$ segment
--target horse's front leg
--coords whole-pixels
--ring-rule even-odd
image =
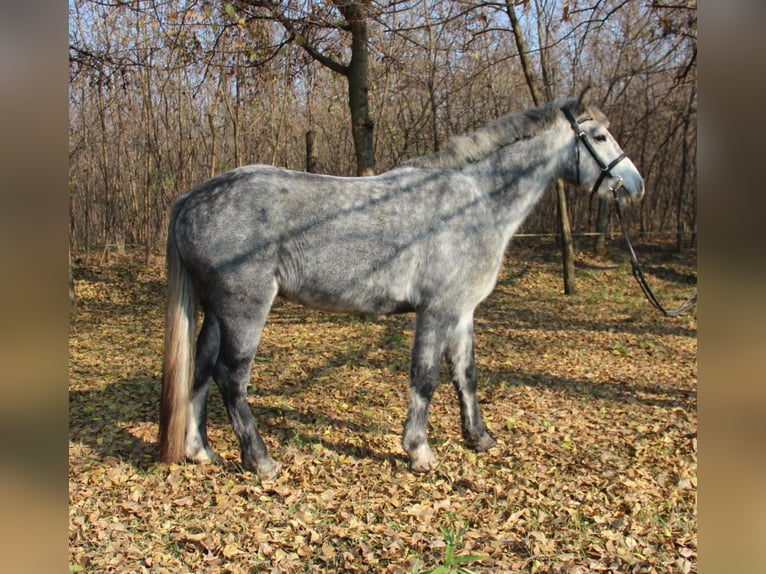
[[[473,317],[472,313],[462,318],[449,337],[446,351],[446,355],[453,385],[460,401],[462,432],[464,438],[470,447],[479,452],[484,452],[494,446],[497,441],[488,433],[482,419],[476,395],[477,387],[477,378],[474,355],[473,336]]]
[[[445,347],[444,326],[438,318],[422,314],[417,316],[410,370],[410,403],[402,440],[402,444],[410,459],[410,468],[416,472],[425,472],[436,466],[436,459],[428,444],[427,435],[428,414],[430,402],[438,382],[441,362]]]

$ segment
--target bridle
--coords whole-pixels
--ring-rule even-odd
[[[562,111],[569,122],[578,139],[575,143],[577,181],[577,185],[581,185],[580,178],[580,147],[577,143],[581,143],[600,167],[601,172],[590,193],[595,193],[606,176],[612,176],[611,170],[627,157],[624,151],[607,164],[598,153],[592,143],[589,136],[581,127],[568,108],[563,108]],[[616,198],[617,192],[622,186],[622,178],[618,177],[618,181],[615,187],[609,186]]]
[[[658,310],[666,316],[675,317],[687,312],[696,306],[697,300],[696,289],[694,294],[676,309],[667,309],[660,302],[649,286],[630,241],[622,217],[618,195],[618,190],[623,187],[623,179],[617,175],[617,184],[608,186],[614,197],[619,222],[631,257],[632,271],[633,275],[647,299]],[[625,151],[620,154],[608,164],[603,160],[594,147],[588,135],[581,127],[571,112],[568,108],[562,108],[563,113],[569,122],[576,135],[575,146],[576,180],[577,186],[581,185],[580,176],[580,142],[584,146],[591,156],[601,168],[601,172],[592,189],[591,194],[596,192],[605,177],[612,176],[611,170],[627,157]]]

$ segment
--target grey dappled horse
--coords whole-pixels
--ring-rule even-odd
[[[426,471],[437,462],[427,442],[428,409],[445,355],[460,404],[463,437],[473,449],[484,452],[496,443],[483,424],[476,396],[477,380],[473,348],[473,319],[475,307],[493,290],[507,243],[530,211],[557,177],[623,203],[641,198],[644,188],[642,177],[609,132],[606,116],[588,103],[587,90],[581,97],[507,115],[470,135],[454,138],[444,151],[415,159],[382,175],[364,178],[322,176],[254,164],[219,175],[178,198],[171,212],[167,244],[168,298],[159,446],[161,462],[221,460],[209,447],[206,429],[208,387],[212,378],[218,384],[241,449],[242,464],[270,478],[280,470],[262,441],[246,398],[253,359],[272,303],[277,296],[325,310],[370,314],[416,313],[415,330],[410,369],[410,402],[401,442],[414,471]],[[194,349],[197,304],[204,310],[204,320]]]

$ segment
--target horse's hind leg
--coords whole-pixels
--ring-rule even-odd
[[[207,423],[207,405],[209,385],[212,379],[213,368],[217,360],[220,346],[220,329],[217,318],[212,312],[206,312],[204,320],[197,340],[195,358],[195,367],[189,417],[187,425],[185,444],[186,458],[192,462],[201,463],[213,462],[221,463],[220,457],[212,451],[209,445],[206,429]]]
[[[486,451],[496,444],[496,440],[488,433],[483,422],[476,396],[477,380],[473,344],[473,318],[471,314],[465,316],[456,326],[450,335],[446,351],[446,355],[452,381],[460,401],[462,432],[464,438],[470,447],[480,452]]]
[[[275,289],[271,296],[260,301],[232,302],[226,315],[219,315],[221,340],[220,352],[214,368],[214,377],[220,389],[234,431],[240,443],[242,465],[254,471],[265,477],[272,478],[278,474],[279,467],[269,454],[267,448],[258,431],[247,398],[247,389],[251,374],[252,363],[264,324],[276,291]]]

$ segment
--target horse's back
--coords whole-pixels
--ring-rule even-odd
[[[328,176],[288,170],[266,165],[250,165],[221,174],[197,186],[178,201],[183,203],[178,215],[179,244],[202,251],[235,253],[244,249],[253,253],[285,241],[304,239],[310,235],[317,245],[329,243],[360,246],[362,253],[389,236],[401,235],[403,229],[417,226],[418,213],[430,218],[437,205],[426,205],[424,193],[417,197],[416,187],[401,174],[390,172],[373,177],[359,178]]]

